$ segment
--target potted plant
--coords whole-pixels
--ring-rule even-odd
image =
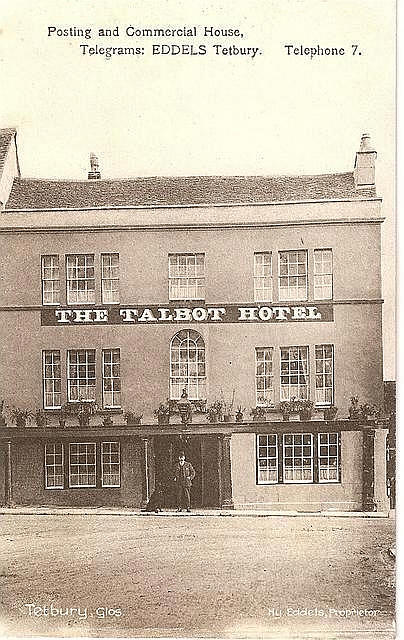
[[[77,406],[77,415],[80,427],[88,427],[90,423],[90,417],[96,413],[97,407],[96,403],[93,401],[81,401]]]
[[[240,404],[237,408],[236,412],[235,417],[236,422],[242,422],[243,420],[243,415],[245,410]]]
[[[194,412],[197,413],[206,413],[207,400],[193,400],[195,401],[191,401],[193,406]]]
[[[224,402],[220,400],[216,400],[215,402],[210,405],[207,409],[207,419],[210,423],[214,423],[221,422],[223,417]]]
[[[128,426],[133,426],[140,425],[143,414],[140,414],[136,413],[136,411],[132,409],[128,409],[126,413],[124,415],[124,419],[125,419]]]
[[[44,410],[40,409],[36,411],[35,417],[36,421],[36,425],[39,427],[46,427],[47,425],[47,416]]]
[[[324,420],[327,421],[333,421],[335,420],[338,409],[335,405],[331,405],[329,406],[324,408]]]
[[[233,408],[233,404],[229,404],[223,403],[223,421],[226,422],[230,422],[233,420],[233,416],[232,412]]]
[[[292,397],[291,400],[280,401],[279,409],[282,414],[283,421],[289,421],[292,413],[296,413],[299,411],[299,407],[298,402],[295,397]]]
[[[0,404],[0,427],[4,427],[7,426],[6,418],[5,417],[3,413],[5,403],[3,399]]]
[[[266,421],[266,415],[265,408],[261,406],[256,406],[258,407],[252,407],[250,413],[251,416],[254,422],[262,422]]]
[[[11,407],[11,416],[15,423],[17,427],[25,427],[28,420],[32,418],[33,416],[32,412],[28,409],[23,409],[16,407]]]
[[[104,415],[103,420],[103,421],[102,425],[105,427],[109,427],[113,426],[113,421],[111,416],[107,414],[108,415]]]
[[[157,418],[158,420],[158,424],[162,425],[163,424],[169,424],[170,414],[170,407],[168,399],[165,403],[160,403],[160,404],[157,409],[154,410],[154,414]]]
[[[376,420],[380,413],[380,412],[379,408],[375,405],[367,404],[369,403],[365,403],[359,406],[359,408],[360,418],[367,421],[372,421]]]
[[[66,419],[69,414],[69,410],[68,405],[66,402],[61,408],[59,412],[58,417],[59,426],[63,428],[66,426]]]
[[[311,420],[313,408],[314,408],[314,404],[312,401],[308,400],[299,400],[298,403],[298,409],[299,417],[300,421],[307,421]]]
[[[356,420],[360,418],[359,400],[357,396],[352,396],[350,399],[350,404],[348,408],[349,418],[351,420]]]

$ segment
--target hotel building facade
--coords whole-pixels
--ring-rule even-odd
[[[172,468],[179,450],[184,450],[197,471],[192,496],[194,507],[260,509],[275,511],[386,511],[386,421],[348,418],[350,398],[357,395],[360,403],[383,404],[381,257],[381,200],[375,193],[375,152],[364,134],[351,172],[310,176],[248,177],[157,177],[120,180],[102,180],[94,156],[88,179],[80,181],[27,179],[20,176],[15,129],[0,131],[0,236],[2,260],[0,293],[1,341],[0,390],[3,409],[0,430],[0,502],[6,504],[144,506],[157,484],[163,486],[168,506],[172,503]],[[303,419],[294,413],[285,421],[280,409],[294,399],[314,403],[312,415]],[[168,399],[172,413],[168,424],[158,424],[153,411]],[[209,422],[209,409],[215,403],[226,404],[226,420]],[[74,408],[87,406],[93,408],[90,419],[79,424]],[[23,427],[23,410],[42,411],[38,425],[31,414]],[[126,413],[142,414],[140,425],[126,424]],[[338,406],[336,420],[324,419],[324,409]],[[181,422],[182,402],[193,412]]]

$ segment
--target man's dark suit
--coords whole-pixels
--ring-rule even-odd
[[[195,471],[190,463],[185,461],[183,465],[177,464],[175,468],[175,472],[174,479],[177,485],[177,505],[180,510],[182,507],[183,498],[185,498],[186,505],[185,505],[187,509],[190,509],[190,491],[192,484],[192,482],[195,476]]]

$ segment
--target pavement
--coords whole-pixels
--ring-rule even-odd
[[[357,518],[387,518],[391,516],[391,512],[384,512],[326,511],[305,512],[301,511],[276,511],[252,509],[193,509],[189,514],[185,511],[179,513],[175,509],[163,511],[158,513],[146,511],[139,509],[108,507],[72,507],[50,506],[24,506],[0,507],[0,514],[27,515],[104,515],[149,517],[153,516],[164,517],[190,517],[194,516],[213,517],[278,517],[282,516],[289,517],[334,517]]]
[[[62,508],[51,514],[45,506],[32,515],[3,508],[0,525],[0,636],[136,637],[219,638],[333,639],[376,640],[393,639],[395,597],[394,560],[389,552],[395,543],[394,518],[320,517],[316,514],[289,518],[278,514],[264,518],[248,511],[248,517],[206,517],[195,512],[191,514],[152,514],[103,510],[67,513]]]

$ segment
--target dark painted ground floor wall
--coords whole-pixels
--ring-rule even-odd
[[[90,438],[83,439],[78,437],[66,439],[56,438],[52,440],[21,440],[12,442],[12,499],[15,504],[20,505],[108,506],[128,506],[136,508],[141,506],[142,498],[142,451],[140,439],[126,438],[114,439],[120,446],[120,487],[102,487],[100,461],[101,443],[113,439]],[[96,451],[96,487],[69,487],[69,470],[68,465],[69,443],[95,443]],[[63,443],[64,458],[63,479],[64,488],[45,488],[45,443],[49,445]],[[4,503],[4,473],[0,481],[1,498]],[[85,459],[89,460],[89,454],[81,454],[81,461]],[[0,461],[5,461],[4,445]],[[50,446],[48,451],[52,450]]]

